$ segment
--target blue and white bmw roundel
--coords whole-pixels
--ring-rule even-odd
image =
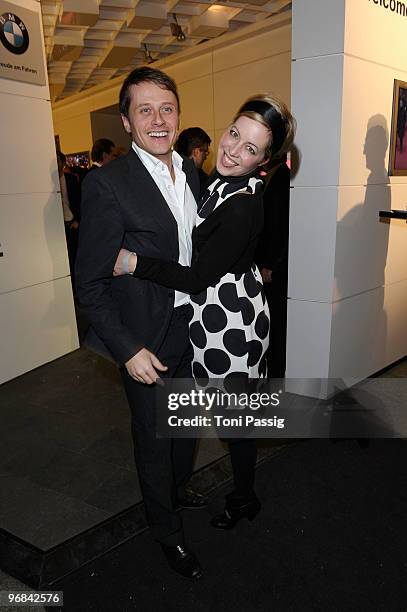
[[[7,50],[15,54],[23,54],[28,49],[29,43],[29,35],[26,26],[18,16],[12,13],[5,13],[0,16],[0,41]]]

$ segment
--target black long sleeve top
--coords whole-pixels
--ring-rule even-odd
[[[209,286],[214,285],[228,272],[239,274],[248,271],[253,263],[258,239],[263,226],[263,205],[261,193],[257,192],[255,194],[237,193],[224,201],[198,226],[194,228],[192,235],[193,256],[191,267],[183,266],[176,262],[167,261],[138,255],[134,276],[143,279],[148,279],[167,287],[188,293],[194,294],[200,292]]]

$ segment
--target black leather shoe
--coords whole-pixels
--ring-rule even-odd
[[[232,493],[226,496],[226,500],[225,509],[223,513],[215,517],[211,521],[211,525],[217,529],[222,530],[231,530],[241,518],[247,518],[250,522],[254,519],[260,510],[261,506],[260,502],[254,493],[254,492],[248,497],[239,497]]]
[[[186,489],[183,495],[179,496],[177,501],[177,505],[176,510],[180,509],[199,510],[205,508],[208,504],[208,498],[202,494],[189,489]]]
[[[172,546],[161,544],[162,549],[170,567],[176,572],[182,576],[189,579],[194,580],[200,579],[203,573],[199,562],[192,551],[188,550],[184,545]]]

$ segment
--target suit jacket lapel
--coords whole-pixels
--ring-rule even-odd
[[[188,184],[197,203],[199,203],[200,185],[199,180],[199,176],[194,163],[193,160],[184,157],[183,161],[183,165],[182,169],[186,175],[186,179]]]
[[[156,221],[165,229],[176,242],[178,249],[178,231],[176,221],[168,205],[156,183],[140,160],[132,147],[127,155],[127,160],[131,175],[135,178],[137,185],[136,190],[144,195],[147,206],[151,209],[151,213]]]

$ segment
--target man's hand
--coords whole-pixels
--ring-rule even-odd
[[[120,276],[126,274],[132,274],[136,268],[137,262],[137,255],[134,253],[132,253],[126,249],[121,248],[117,257],[113,272],[113,276]],[[128,265],[128,270],[123,268],[123,264],[126,259],[127,257]]]
[[[147,384],[152,384],[160,380],[159,375],[156,370],[163,372],[169,368],[162,364],[158,358],[151,352],[145,348],[142,348],[130,359],[124,364],[130,376],[139,382]]]
[[[264,283],[271,283],[272,281],[272,270],[271,270],[267,268],[262,268],[260,272]]]
[[[79,224],[78,221],[74,220],[70,223],[69,228],[69,229],[73,229],[77,230],[79,228]]]

